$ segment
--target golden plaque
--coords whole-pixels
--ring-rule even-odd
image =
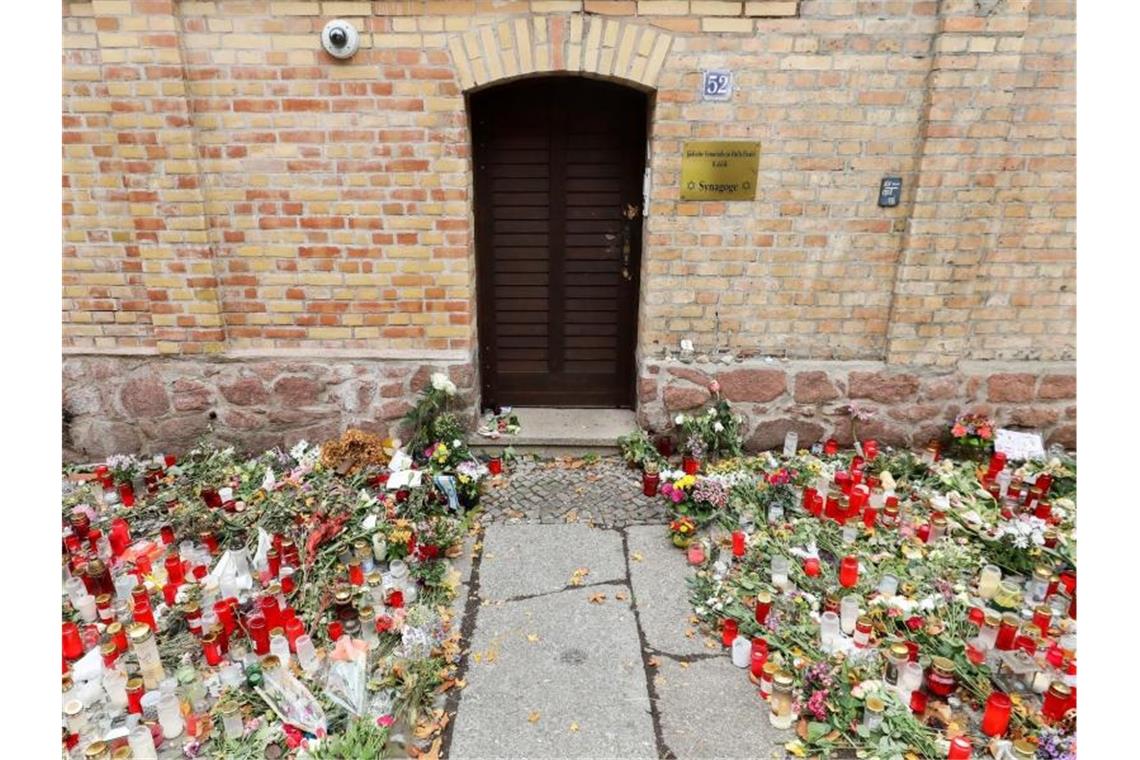
[[[755,200],[760,152],[760,141],[698,141],[685,143],[683,147],[680,199],[685,200]]]

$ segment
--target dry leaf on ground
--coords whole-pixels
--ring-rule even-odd
[[[603,592],[596,592],[587,598],[589,602],[597,604],[602,604],[606,599],[606,594]]]
[[[576,722],[572,722],[569,728],[569,731],[574,732],[578,732],[579,730],[579,724]]]
[[[573,572],[568,585],[577,586],[581,585],[584,579],[590,572],[589,568],[584,567],[580,567]]]
[[[529,723],[536,724],[540,720],[541,716],[540,711],[535,710],[529,714],[527,719]]]
[[[538,642],[539,638],[538,634],[533,634],[527,634],[527,640],[532,643]]]
[[[644,556],[639,552],[634,552],[632,555],[632,559],[639,562],[644,560]]]

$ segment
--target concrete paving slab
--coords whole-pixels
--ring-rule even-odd
[[[481,596],[485,599],[499,601],[516,597],[553,592],[568,587],[575,570],[588,567],[589,573],[581,578],[581,585],[624,579],[625,569],[620,533],[614,531],[597,529],[579,524],[544,525],[530,524],[496,524],[486,527],[480,573]]]
[[[515,407],[514,412],[519,419],[520,431],[513,435],[503,435],[496,439],[490,439],[473,432],[468,439],[471,445],[489,450],[500,449],[510,446],[518,450],[527,450],[536,446],[579,448],[617,449],[617,437],[623,436],[637,429],[636,416],[632,410],[593,408],[549,408]]]
[[[450,758],[645,758],[657,756],[648,692],[635,620],[626,586],[614,585],[569,590],[524,600],[480,607],[468,658],[470,663],[455,722]],[[603,603],[591,603],[590,596],[603,593],[606,597]]]
[[[654,679],[663,740],[677,758],[784,758],[783,745],[794,738],[792,730],[780,731],[771,727],[768,717],[768,703],[761,699],[747,677],[747,671],[734,667],[726,656],[699,660],[686,664],[661,656]]]
[[[692,573],[684,552],[676,548],[669,539],[665,525],[633,526],[626,529],[630,560],[629,564],[632,587],[636,598],[641,626],[649,646],[656,650],[678,655],[703,654],[709,652],[704,645],[704,638],[690,622],[692,608],[689,602],[689,588],[686,580]],[[693,631],[691,638],[685,635],[687,631]]]

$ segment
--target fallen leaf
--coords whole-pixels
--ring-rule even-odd
[[[690,663],[685,661],[681,661],[680,663],[679,661],[679,666],[683,669],[688,669],[690,665]]]
[[[589,574],[590,570],[585,567],[580,567],[573,572],[568,584],[572,586],[577,586],[581,585],[584,578]]]
[[[460,689],[465,688],[466,684],[465,679],[459,679],[455,681],[455,688]]]
[[[626,600],[626,595],[622,592],[618,592],[616,593],[615,594],[615,600],[622,601]]]
[[[578,520],[578,513],[576,508],[571,510],[565,514],[563,519],[565,523],[576,523]]]
[[[655,657],[650,657],[647,661],[647,665],[654,668],[659,666],[659,660]]]
[[[487,663],[493,663],[497,658],[497,652],[493,650],[489,650],[486,655],[486,659]]]
[[[684,635],[688,638],[693,638],[696,634],[696,630],[692,628],[688,628],[684,631]]]
[[[528,716],[528,722],[535,724],[540,720],[541,716],[541,712],[536,710],[531,712]]]
[[[534,643],[539,641],[539,635],[531,633],[533,634],[528,634],[526,638],[529,642]]]
[[[634,552],[632,555],[632,559],[639,562],[644,560],[644,558],[642,554],[638,552]]]
[[[478,652],[472,654],[472,658],[475,663],[480,663],[482,660],[482,653]]]
[[[606,599],[606,594],[603,592],[596,592],[587,598],[589,602],[597,604],[602,604]]]
[[[712,640],[706,638],[704,643],[705,643],[706,648],[712,649],[716,649],[719,645],[719,643]]]
[[[570,732],[578,732],[579,730],[579,724],[576,722],[572,722],[569,728]]]

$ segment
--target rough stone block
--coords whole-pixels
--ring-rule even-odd
[[[800,448],[806,448],[821,440],[825,431],[822,425],[812,422],[787,418],[761,421],[757,426],[745,443],[746,448],[752,451],[772,450],[782,448],[786,434],[794,430],[798,436],[798,444]]]
[[[1042,400],[1068,400],[1076,398],[1077,384],[1075,375],[1047,375],[1042,378],[1037,397]]]
[[[219,390],[224,398],[232,404],[240,406],[250,406],[265,403],[269,398],[269,394],[261,381],[257,377],[247,376],[228,384],[220,385]]]
[[[730,401],[768,402],[780,397],[787,391],[787,374],[782,370],[754,369],[742,369],[719,373],[717,376],[722,395]]]
[[[797,403],[812,404],[834,400],[839,398],[841,394],[826,372],[820,371],[797,372],[794,379],[794,398]]]
[[[321,385],[309,377],[297,376],[279,378],[273,385],[273,391],[280,401],[288,407],[306,406],[317,403],[321,390]]]
[[[683,411],[700,407],[711,398],[710,394],[706,389],[696,387],[669,385],[664,389],[663,400],[667,412]]]
[[[987,399],[991,402],[1027,402],[1033,400],[1036,376],[1026,373],[1005,373],[992,375],[987,380]]]
[[[148,418],[160,416],[168,411],[170,407],[168,397],[163,382],[157,375],[149,374],[133,377],[124,384],[120,392],[120,401],[125,411],[134,418]]]
[[[914,398],[920,382],[917,376],[909,373],[871,372],[856,372],[849,373],[849,386],[848,395],[852,398],[870,399],[882,403],[896,403]]]

